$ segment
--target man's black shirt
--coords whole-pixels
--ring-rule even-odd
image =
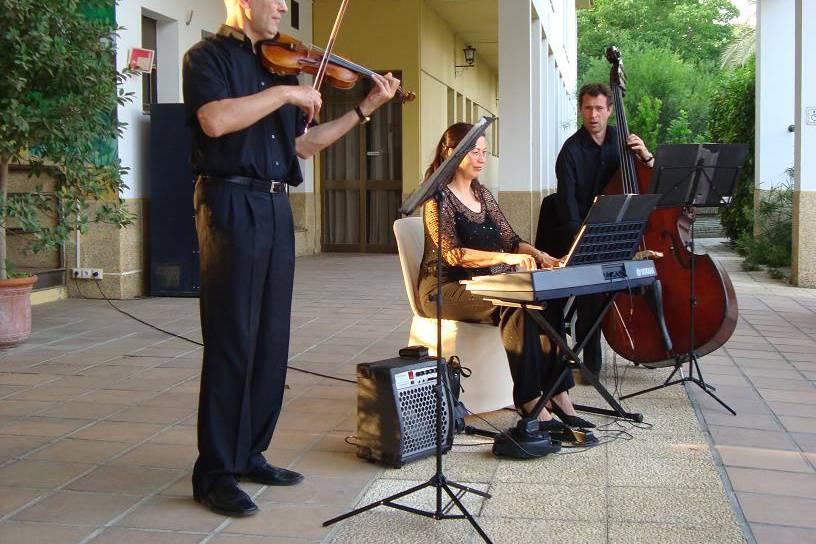
[[[568,242],[572,241],[592,204],[594,197],[598,195],[620,166],[617,131],[612,127],[608,127],[603,145],[598,145],[586,129],[582,126],[570,137],[565,142],[557,158],[556,168],[558,204],[557,208],[558,222],[569,236]]]
[[[196,116],[198,109],[209,102],[230,98],[238,98],[254,94],[276,85],[299,85],[295,76],[277,76],[266,70],[253,50],[251,42],[243,33],[223,24],[217,35],[203,40],[191,48],[185,56],[183,64],[183,91],[187,121],[192,131],[192,143],[191,162],[194,173],[225,176],[240,175],[263,179],[285,180],[292,185],[299,185],[303,180],[295,152],[295,138],[304,132],[305,120],[302,112],[292,104],[287,104],[245,129],[216,138],[209,138],[202,130]]]

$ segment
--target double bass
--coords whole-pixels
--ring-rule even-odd
[[[694,254],[694,289],[693,346],[691,334],[691,254],[688,248],[694,209],[667,208],[655,210],[651,215],[642,240],[641,249],[664,253],[654,261],[660,283],[654,292],[643,294],[618,293],[612,310],[605,316],[602,327],[604,336],[615,353],[635,363],[653,367],[672,365],[690,351],[703,356],[721,347],[735,331],[738,315],[737,299],[731,280],[721,265],[706,254]],[[604,190],[604,194],[635,194],[648,192],[652,169],[634,159],[626,144],[629,133],[624,109],[625,77],[619,49],[609,46],[606,56],[611,65],[610,84],[612,89],[621,164],[619,172],[612,178]],[[660,306],[671,345],[664,339],[665,331],[661,329]]]

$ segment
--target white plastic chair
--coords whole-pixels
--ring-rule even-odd
[[[512,380],[506,355],[497,326],[448,320],[442,320],[442,334],[443,356],[457,355],[463,365],[473,370],[471,377],[461,380],[465,390],[460,398],[468,409],[475,413],[489,412],[513,405],[512,392]],[[409,345],[427,345],[431,354],[436,355],[437,330],[436,319],[424,317],[418,311],[417,298],[418,276],[424,249],[424,233],[422,219],[418,217],[408,217],[394,221],[394,231],[408,299],[414,316],[409,337]]]

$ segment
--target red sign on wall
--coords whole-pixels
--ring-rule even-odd
[[[130,48],[128,56],[128,66],[131,70],[150,73],[153,67],[153,62],[155,54],[154,50],[139,48]]]

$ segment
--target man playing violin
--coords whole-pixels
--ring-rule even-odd
[[[579,110],[584,125],[566,140],[558,155],[555,168],[557,180],[557,205],[555,209],[557,217],[559,242],[562,249],[570,246],[594,201],[620,167],[620,157],[616,130],[607,130],[609,118],[613,110],[612,102],[613,96],[609,86],[602,83],[591,83],[583,86],[579,92]],[[604,300],[603,295],[589,295],[576,298],[577,321],[576,332],[578,338],[583,338],[588,331]],[[596,376],[602,367],[602,356],[599,329],[589,340],[583,349],[583,362]],[[653,166],[654,158],[638,135],[630,134],[627,143],[631,152],[646,165]],[[576,374],[576,382],[585,383],[581,374]]]
[[[305,129],[321,109],[321,94],[310,86],[300,85],[295,77],[274,75],[263,68],[254,48],[259,40],[276,38],[281,19],[287,11],[285,0],[225,0],[227,19],[215,36],[198,42],[186,54],[183,66],[183,89],[187,120],[192,132],[191,163],[197,177],[194,200],[201,266],[200,311],[204,349],[198,416],[198,455],[193,474],[193,491],[195,499],[219,514],[238,516],[254,515],[258,506],[236,485],[239,478],[267,485],[293,485],[303,480],[302,474],[269,465],[263,455],[270,442],[281,409],[287,365],[294,266],[294,236],[292,214],[286,194],[287,185],[299,185],[303,180],[297,157],[308,158],[338,140],[394,96],[400,82],[390,74],[372,76],[374,87],[358,106],[336,119]]]

